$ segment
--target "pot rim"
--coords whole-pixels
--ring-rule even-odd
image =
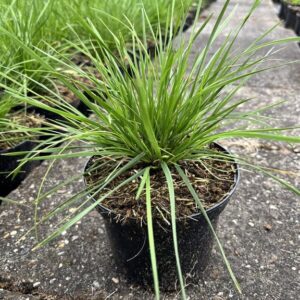
[[[232,195],[233,195],[237,188],[238,184],[240,180],[240,169],[239,164],[235,161],[237,160],[233,160],[232,162],[235,167],[234,181],[230,190],[221,200],[217,202],[212,206],[207,209],[206,208],[206,213],[209,214],[220,208],[225,207],[225,206],[229,201]],[[116,215],[114,211],[99,203],[97,206],[101,208],[101,210],[106,212],[109,215]],[[231,153],[223,146],[215,142],[213,144],[223,151],[229,154]],[[202,215],[201,211],[191,215],[186,217],[186,218],[191,219],[193,219],[201,216]],[[84,167],[84,171],[86,171],[88,165],[92,157],[90,157],[87,161]],[[85,186],[87,187],[88,185],[85,176],[83,176]],[[97,201],[93,198],[92,197],[91,201],[95,202]],[[135,219],[131,217],[128,218],[136,220]],[[178,220],[180,219],[182,218],[178,218]]]

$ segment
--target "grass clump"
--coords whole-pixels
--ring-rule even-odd
[[[1,40],[0,47],[0,70],[11,78],[9,84],[13,84],[22,80],[22,86],[18,85],[22,89],[25,94],[28,89],[39,89],[39,83],[51,85],[51,80],[48,73],[43,69],[42,64],[30,56],[22,47],[18,46],[19,41],[34,51],[38,50],[49,54],[54,53],[53,46],[58,51],[62,51],[61,41],[63,37],[63,32],[53,10],[57,1],[55,0],[48,0],[44,1],[36,0],[31,1],[30,6],[26,1],[16,0],[10,1],[6,0],[2,0],[0,4],[0,11],[1,15],[0,26],[0,36]],[[1,80],[7,81],[8,77],[2,76]],[[44,54],[45,61],[48,56]]]
[[[92,38],[97,38],[91,24],[97,29],[97,32],[105,42],[112,49],[116,47],[115,40],[115,36],[122,39],[130,44],[131,38],[131,34],[127,27],[124,23],[130,23],[135,29],[138,36],[148,39],[150,43],[154,42],[151,31],[144,32],[142,10],[146,12],[153,31],[156,32],[160,30],[164,35],[168,35],[170,19],[172,16],[172,21],[177,24],[183,21],[188,10],[194,1],[191,0],[183,1],[178,0],[174,1],[170,0],[166,1],[162,0],[126,0],[120,1],[116,0],[106,1],[91,0],[87,3],[79,0],[64,0],[60,1],[56,9],[56,13],[61,16],[62,21],[67,17],[67,23],[70,24],[75,31],[69,30],[69,40],[75,40],[77,35],[83,40],[89,40]],[[171,7],[174,6],[174,13],[170,16]],[[65,11],[69,12],[65,16]]]

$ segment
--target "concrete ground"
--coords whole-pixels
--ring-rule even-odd
[[[193,300],[206,299],[212,300],[235,299],[275,299],[286,300],[299,299],[299,198],[264,176],[243,171],[240,186],[219,220],[219,236],[244,293],[238,296],[231,282],[218,252],[214,250],[210,264],[202,281],[197,285],[187,287],[189,299]],[[0,299],[25,300],[76,299],[153,299],[153,293],[128,284],[118,272],[110,252],[103,221],[95,210],[63,235],[40,250],[32,253],[31,249],[35,242],[34,237],[15,243],[32,225],[33,212],[26,207],[3,204],[0,208]],[[245,97],[256,97],[255,103],[272,103],[282,99],[289,100],[282,108],[271,109],[270,116],[278,116],[280,125],[300,124],[300,65],[294,63],[283,68],[255,76],[240,92]],[[243,141],[239,140],[223,143],[231,150],[255,159],[259,163],[283,170],[290,170],[286,177],[299,188],[300,156],[300,147],[259,141]],[[257,35],[278,22],[274,5],[270,0],[264,0],[242,33],[238,45],[245,45]],[[8,197],[23,203],[33,200],[37,193],[40,181],[49,166],[45,161],[41,166],[34,170],[25,182]],[[82,172],[86,160],[71,160],[58,162],[51,171],[50,179],[46,181],[46,187],[50,187],[64,179]],[[62,188],[55,197],[49,197],[43,206],[48,209],[80,189],[84,183],[80,180],[65,188]],[[278,59],[292,61],[300,58],[300,48],[295,44],[291,44],[276,55]],[[241,20],[242,13],[248,11],[251,0],[231,1],[230,10],[239,2],[233,21],[234,25]],[[271,38],[284,38],[294,34],[280,26],[272,33]],[[197,42],[192,55],[197,55],[203,39],[210,33],[207,29]],[[224,1],[219,0],[208,9],[207,14],[219,11]],[[163,299],[180,299],[178,294],[163,294]],[[46,235],[51,229],[51,224],[41,228],[41,234]],[[227,33],[229,26],[222,33],[224,38]],[[298,136],[300,131],[294,131]]]

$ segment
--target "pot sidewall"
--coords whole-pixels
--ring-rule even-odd
[[[19,164],[19,160],[25,157],[25,154],[21,154],[16,156],[8,156],[4,154],[15,152],[24,151],[29,151],[35,148],[38,143],[33,141],[24,141],[18,145],[13,148],[6,150],[0,151],[0,168],[1,172],[0,177],[0,196],[3,197],[7,196],[10,192],[14,190],[27,176],[40,162],[36,161],[27,162],[22,168],[19,173],[14,176],[8,176],[10,172],[12,172]]]

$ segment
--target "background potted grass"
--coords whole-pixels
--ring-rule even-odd
[[[0,28],[1,43],[0,47],[1,63],[1,68],[15,72],[13,76],[18,82],[18,76],[26,80],[26,77],[33,79],[27,82],[31,84],[30,88],[39,88],[34,82],[40,82],[49,85],[49,80],[43,71],[40,63],[32,58],[20,47],[15,42],[16,37],[33,50],[37,47],[45,52],[51,51],[51,46],[60,51],[60,41],[63,39],[62,30],[58,30],[59,24],[53,14],[53,8],[55,1],[48,0],[46,1],[33,0],[30,6],[23,1],[14,0],[10,1],[3,0],[0,6],[1,13]]]
[[[300,20],[299,22],[300,16],[300,1],[298,0],[283,0],[281,1],[280,2],[280,6],[279,17],[284,20],[285,26],[287,28],[289,28],[295,30],[296,34],[298,34],[299,36]]]
[[[188,12],[192,7],[193,1],[167,1],[157,0],[153,1],[145,0],[128,0],[120,2],[115,0],[111,1],[91,1],[87,4],[80,1],[70,1],[66,0],[58,3],[56,7],[55,14],[60,16],[62,21],[69,27],[68,36],[70,42],[70,48],[74,52],[69,54],[73,61],[81,67],[89,72],[92,70],[99,78],[101,76],[92,63],[89,58],[84,55],[76,45],[72,42],[80,37],[80,42],[87,41],[87,45],[91,47],[90,51],[97,51],[101,54],[97,43],[90,43],[93,39],[97,40],[100,36],[110,50],[118,54],[115,41],[116,36],[124,41],[129,53],[136,50],[132,49],[131,40],[131,33],[128,24],[134,28],[138,36],[146,40],[148,52],[153,54],[155,50],[155,44],[158,40],[153,37],[153,33],[160,31],[162,38],[165,39],[169,32],[171,23],[176,24],[172,26],[174,30],[178,30],[180,24],[186,20]],[[146,11],[148,22],[152,25],[145,27],[144,24],[142,10]],[[79,108],[83,113],[88,114],[90,110],[81,102]],[[88,81],[88,78],[81,78],[77,76],[77,79]],[[63,15],[66,10],[70,12],[66,17]],[[185,28],[190,27],[191,23],[185,23]],[[174,6],[172,16],[170,13],[172,6]],[[89,81],[91,88],[94,88],[93,83]],[[193,18],[196,16],[194,11]],[[93,30],[94,26],[97,30]]]
[[[290,5],[288,8],[288,10],[286,22],[286,26],[295,30],[296,34],[300,36],[300,1],[298,0],[291,0],[286,2],[290,4]]]
[[[62,38],[61,31],[56,31],[58,24],[52,13],[54,1],[39,1],[35,0],[29,5],[23,1],[16,0],[12,1],[3,0],[0,4],[1,19],[0,22],[0,66],[1,74],[0,81],[2,85],[0,96],[0,106],[1,124],[0,133],[2,141],[0,147],[0,163],[1,173],[0,178],[1,192],[1,196],[5,196],[12,190],[18,186],[28,173],[36,164],[28,163],[13,176],[9,174],[18,166],[18,161],[22,156],[21,154],[15,157],[6,158],[5,154],[17,151],[28,151],[36,145],[37,136],[26,134],[21,128],[17,129],[14,124],[18,122],[18,126],[31,126],[34,132],[36,127],[40,127],[43,119],[39,114],[47,114],[48,111],[44,111],[31,108],[25,105],[17,99],[8,95],[5,86],[18,88],[19,92],[26,95],[30,91],[42,92],[39,88],[41,84],[45,87],[52,88],[57,88],[58,93],[63,90],[56,86],[49,74],[43,69],[41,64],[31,56],[19,45],[14,40],[18,40],[25,45],[34,51],[37,46],[40,51],[50,52],[54,45],[61,52],[63,48],[58,41]],[[43,59],[46,60],[48,56],[44,54]]]
[[[145,0],[107,1],[91,1],[87,4],[80,1],[72,1],[66,0],[58,3],[55,13],[60,16],[62,21],[67,23],[70,30],[68,32],[68,41],[74,41],[79,37],[81,41],[87,41],[88,45],[93,47],[95,51],[102,52],[97,50],[98,43],[90,44],[91,39],[97,40],[99,34],[108,47],[117,54],[115,39],[116,36],[124,41],[128,50],[133,51],[131,43],[131,33],[128,29],[128,23],[133,26],[138,36],[146,39],[149,53],[154,52],[156,40],[153,37],[153,32],[161,31],[163,39],[167,36],[169,31],[170,18],[172,18],[172,22],[177,25],[172,28],[178,28],[181,23],[187,18],[188,11],[192,8],[193,1],[167,1],[157,0],[153,1]],[[69,54],[81,68],[95,69],[88,57],[84,56],[76,46],[69,48],[73,50],[73,54]],[[146,11],[151,27],[144,27],[143,17],[141,13],[142,9]],[[66,19],[64,15],[65,10],[70,11]],[[172,5],[174,5],[172,17],[170,13]],[[191,24],[191,20],[185,26],[187,29]],[[85,107],[81,104],[81,108],[84,112]],[[97,32],[93,31],[93,27],[97,28]],[[193,18],[195,17],[195,13],[193,13]],[[96,73],[99,77],[102,75]]]
[[[44,119],[38,115],[21,110],[14,111],[14,107],[18,104],[14,100],[9,97],[5,97],[5,99],[1,99],[0,104],[0,196],[5,196],[19,185],[21,182],[38,163],[39,162],[26,162],[14,175],[10,174],[17,169],[19,162],[17,161],[26,155],[21,153],[23,151],[30,151],[38,144],[37,141],[38,137],[34,134],[34,130],[42,125]],[[25,130],[21,127],[32,128],[32,133],[30,134]],[[18,155],[9,157],[5,154],[18,152]]]
[[[300,13],[300,1],[296,0],[293,0],[289,1],[285,1],[286,5],[287,5],[286,7],[285,26],[287,28],[289,28],[294,30],[297,31],[296,25],[297,21],[297,14]]]
[[[145,8],[153,29],[159,28],[165,32],[169,31],[166,24],[170,23],[168,14],[173,1],[126,0],[121,2],[117,1],[89,1],[85,4],[81,1],[33,0],[30,6],[23,1],[17,0],[11,1],[3,0],[0,7],[3,16],[1,20],[0,29],[2,40],[0,51],[2,67],[15,72],[11,77],[16,81],[22,79],[24,84],[24,94],[29,90],[36,90],[39,94],[37,82],[47,85],[49,89],[55,89],[68,101],[74,106],[80,105],[77,98],[65,87],[55,82],[43,68],[41,64],[21,48],[16,45],[16,39],[25,44],[33,50],[37,47],[45,53],[44,60],[48,59],[47,53],[52,55],[56,52],[60,54],[65,53],[67,57],[75,56],[75,60],[82,68],[86,63],[89,68],[93,68],[81,53],[74,53],[70,47],[66,46],[65,39],[72,41],[79,37],[81,41],[89,40],[95,36],[89,25],[89,20],[93,20],[93,25],[98,28],[98,33],[112,49],[115,34],[130,44],[130,32],[122,22],[125,18],[134,25],[139,35],[151,36],[151,32],[143,31],[141,10]],[[175,8],[172,22],[178,22],[182,20],[191,4],[191,0],[183,2],[175,0]],[[57,115],[40,109],[39,113],[46,114],[48,118],[57,118]],[[10,68],[11,64],[17,67],[14,69]],[[79,108],[85,110],[84,104]],[[56,63],[53,59],[50,63]],[[55,67],[60,67],[58,63]]]
[[[0,27],[0,35],[1,39],[0,52],[1,61],[0,66],[1,70],[7,74],[11,73],[9,77],[10,81],[6,78],[7,84],[14,84],[21,81],[23,84],[18,86],[26,95],[30,89],[40,93],[39,88],[40,84],[47,86],[49,90],[53,89],[67,101],[76,106],[79,102],[66,88],[58,84],[42,66],[40,62],[34,59],[21,47],[16,43],[16,39],[34,51],[37,48],[45,53],[43,57],[45,61],[49,54],[53,54],[57,52],[64,53],[68,50],[64,41],[66,35],[65,30],[68,25],[63,26],[60,19],[55,16],[55,5],[59,2],[55,0],[49,0],[45,1],[37,0],[32,1],[30,6],[29,4],[19,0],[9,1],[3,0],[0,5],[1,14]],[[56,117],[48,114],[50,112],[41,110],[37,112],[43,114],[47,114],[47,117]],[[44,88],[42,92],[49,93]],[[58,68],[58,64],[52,66]],[[5,91],[1,94],[5,96]]]
[[[188,281],[186,271],[180,262],[187,264],[198,263],[209,244],[203,246],[204,250],[197,247],[204,227],[207,235],[215,238],[231,277],[239,291],[239,286],[214,230],[216,222],[210,213],[215,206],[221,211],[229,199],[226,195],[231,194],[237,180],[237,168],[235,160],[241,165],[267,174],[300,196],[299,190],[263,167],[253,165],[244,158],[230,154],[215,144],[221,140],[231,138],[258,138],[299,144],[300,138],[282,134],[287,128],[274,128],[263,122],[262,115],[269,107],[263,106],[247,111],[240,109],[242,104],[251,100],[234,97],[248,78],[267,69],[260,66],[272,56],[271,46],[300,40],[293,38],[263,42],[270,29],[245,48],[233,51],[236,38],[259,3],[254,0],[252,8],[238,28],[234,29],[226,40],[222,42],[213,55],[209,58],[208,53],[224,26],[228,26],[232,14],[227,18],[223,18],[230,1],[226,1],[212,29],[210,37],[193,61],[189,61],[191,49],[194,41],[209,22],[209,18],[198,28],[194,27],[188,40],[181,38],[176,49],[172,44],[172,32],[163,46],[162,33],[157,36],[153,30],[153,39],[157,39],[154,61],[147,52],[147,40],[139,37],[132,25],[124,23],[131,32],[131,43],[136,50],[133,55],[128,51],[124,39],[114,36],[118,56],[98,33],[96,27],[89,23],[97,38],[92,44],[98,43],[99,52],[91,51],[85,40],[76,42],[77,48],[88,57],[102,75],[101,80],[92,73],[87,73],[70,61],[61,63],[81,76],[87,78],[96,85],[97,93],[91,91],[89,87],[59,72],[29,47],[20,43],[24,50],[39,62],[93,111],[94,115],[89,119],[74,108],[56,108],[29,97],[25,97],[15,89],[6,87],[9,94],[30,105],[57,112],[65,121],[50,122],[39,134],[55,137],[55,140],[45,140],[43,149],[36,148],[20,164],[41,159],[52,160],[51,168],[56,160],[78,157],[90,158],[87,167],[82,173],[88,185],[62,203],[58,203],[55,209],[38,217],[37,212],[43,202],[63,186],[78,177],[72,177],[47,191],[39,193],[34,204],[35,224],[31,231],[50,222],[54,232],[37,243],[35,250],[57,237],[97,207],[106,219],[107,229],[112,235],[124,233],[123,238],[132,234],[132,245],[139,234],[144,240],[144,247],[137,246],[134,255],[123,260],[122,265],[143,264],[145,272],[139,274],[148,284],[153,281],[156,297],[160,298],[160,287],[166,289],[167,282],[174,287],[177,275],[182,298],[186,299],[185,285]],[[189,238],[185,232],[193,226],[195,242],[193,255],[186,256],[182,246]],[[227,183],[212,204],[205,195],[208,186],[210,194],[220,182]],[[174,255],[167,274],[161,271],[162,253],[167,253],[167,260]],[[55,224],[56,217],[63,211],[69,212],[69,216]],[[144,27],[151,27],[147,14],[142,10]],[[113,251],[126,253],[131,245],[125,244]],[[134,75],[121,71],[119,66],[124,66],[129,64]],[[165,243],[159,243],[162,232],[169,232],[169,237]],[[207,177],[195,174],[194,169],[211,174]],[[57,57],[48,57],[56,61]],[[111,241],[113,246],[115,236]]]
[[[185,31],[192,26],[195,20],[196,15],[197,11],[198,3],[197,1],[193,1],[187,15],[184,26],[183,27],[183,31]],[[208,7],[211,3],[215,1],[216,0],[203,0],[202,3],[202,8],[204,9]]]
[[[64,20],[67,16],[67,23],[72,25],[76,32],[75,36],[73,30],[69,31],[69,40],[75,40],[77,34],[81,40],[89,40],[94,37],[95,33],[88,23],[91,20],[104,41],[113,50],[115,47],[114,35],[121,37],[130,44],[131,34],[124,22],[126,20],[132,24],[138,36],[146,38],[150,48],[154,42],[152,34],[148,27],[144,33],[144,29],[141,10],[145,10],[152,28],[155,33],[159,29],[164,36],[168,33],[170,21],[170,9],[174,3],[174,12],[172,15],[172,22],[177,23],[182,22],[186,16],[187,12],[195,1],[190,0],[184,1],[142,0],[126,0],[121,2],[116,0],[108,1],[102,1],[92,0],[87,4],[79,0],[73,1],[65,0],[59,2],[56,9],[57,15],[63,15],[66,10],[70,13],[60,19]]]

